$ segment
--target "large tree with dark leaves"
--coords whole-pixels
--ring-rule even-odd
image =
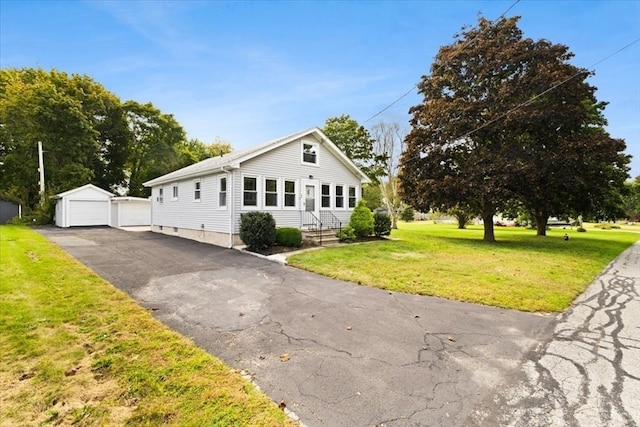
[[[493,22],[480,18],[477,27],[464,29],[453,44],[441,48],[428,76],[424,76],[418,86],[425,101],[411,109],[413,129],[407,138],[407,148],[401,160],[402,191],[406,201],[420,210],[452,208],[461,205],[481,215],[484,223],[484,241],[494,241],[493,215],[516,199],[533,212],[548,202],[554,209],[543,209],[536,216],[541,218],[557,212],[586,210],[595,195],[611,194],[610,182],[594,182],[588,179],[603,170],[612,171],[606,176],[626,175],[625,165],[628,160],[620,151],[620,141],[609,138],[601,128],[603,120],[594,96],[595,89],[583,81],[590,74],[569,64],[570,54],[565,46],[525,39],[517,26],[518,16]],[[560,169],[562,176],[555,175]]]

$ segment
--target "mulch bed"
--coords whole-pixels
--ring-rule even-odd
[[[296,248],[275,245],[265,249],[261,249],[247,248],[245,250],[252,252],[261,254],[267,256],[282,253],[290,252],[318,247],[318,245],[304,241],[300,247]],[[376,241],[383,240],[388,240],[384,237],[370,236],[356,239],[353,243],[364,242]]]

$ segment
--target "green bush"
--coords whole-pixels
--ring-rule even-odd
[[[355,239],[355,233],[352,227],[348,225],[347,225],[336,232],[336,237],[338,237],[341,242],[353,242]]]
[[[372,235],[374,231],[374,217],[372,212],[366,205],[366,201],[361,198],[351,215],[349,224],[357,237],[364,237]]]
[[[401,212],[400,217],[400,219],[404,221],[409,222],[413,221],[414,217],[414,212],[413,208],[409,207],[407,207]]]
[[[289,227],[276,228],[276,244],[282,246],[288,247],[292,247],[296,248],[301,246],[302,242],[302,234],[300,230],[296,228]]]
[[[586,232],[587,230],[583,227],[578,227],[577,230],[577,232]]]
[[[241,215],[240,233],[240,237],[247,246],[252,249],[265,249],[273,245],[276,240],[276,227],[274,218],[270,213],[253,211]]]
[[[381,212],[374,213],[374,233],[377,237],[390,235],[391,231],[391,220],[390,216],[386,214]]]

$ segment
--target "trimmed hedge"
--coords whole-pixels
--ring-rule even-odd
[[[290,247],[296,248],[301,246],[302,242],[302,234],[300,230],[296,228],[289,227],[276,228],[276,244],[281,246]]]
[[[247,246],[252,249],[265,249],[273,245],[276,240],[276,227],[274,218],[269,212],[263,212],[254,211],[241,214],[240,237]]]
[[[378,237],[390,235],[391,231],[391,220],[390,216],[384,213],[380,212],[376,212],[374,215],[374,234]]]

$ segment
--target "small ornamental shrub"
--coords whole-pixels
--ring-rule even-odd
[[[354,241],[356,236],[352,227],[348,225],[347,225],[336,232],[336,237],[338,237],[341,242],[352,242]]]
[[[381,212],[374,213],[374,233],[377,237],[390,235],[391,231],[391,220],[390,216],[386,214]]]
[[[349,224],[357,237],[366,237],[372,235],[374,231],[374,216],[370,209],[367,207],[364,199],[360,199],[357,205],[351,215]]]
[[[296,228],[289,227],[276,228],[276,244],[281,246],[290,247],[296,248],[301,246],[302,242],[302,234],[300,230]]]
[[[240,233],[240,237],[247,246],[252,249],[265,249],[273,245],[276,240],[276,227],[274,218],[270,213],[253,211],[241,215]]]
[[[578,227],[577,230],[577,232],[586,232],[587,230],[583,227]]]
[[[400,219],[404,221],[409,222],[413,221],[414,217],[414,211],[411,207],[407,207],[401,212]]]

